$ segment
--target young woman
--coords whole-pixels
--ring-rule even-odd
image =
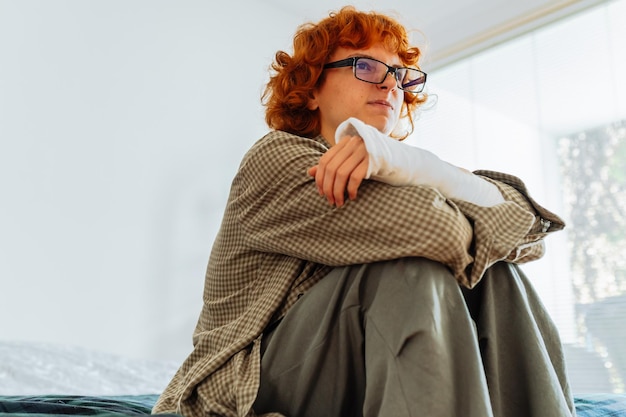
[[[560,218],[531,200],[522,182],[513,176],[487,171],[471,173],[446,163],[429,153],[401,142],[413,125],[413,114],[428,97],[423,90],[427,76],[419,68],[420,49],[410,46],[404,27],[387,16],[346,7],[317,23],[302,26],[295,35],[292,55],[278,51],[264,97],[267,123],[272,130],[247,152],[234,179],[221,227],[213,247],[206,275],[203,307],[194,336],[194,349],[158,401],[154,412],[178,412],[184,415],[247,416],[259,415],[312,416],[433,416],[494,417],[571,416],[574,412],[557,331],[518,264],[543,256],[543,237],[564,227]]]

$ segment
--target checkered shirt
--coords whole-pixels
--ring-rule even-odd
[[[324,138],[306,138],[274,130],[254,144],[244,157],[232,184],[221,227],[213,246],[205,278],[204,303],[193,338],[194,348],[159,399],[154,412],[177,412],[187,416],[255,416],[251,408],[258,389],[260,373],[260,344],[262,333],[267,326],[284,315],[300,296],[326,275],[334,267],[410,257],[425,257],[445,264],[461,284],[470,288],[476,284],[489,266],[500,260],[519,263],[539,258],[544,253],[543,236],[564,227],[562,219],[533,202],[519,178],[495,172],[479,171],[475,173],[496,184],[507,201],[491,208],[480,207],[467,202],[447,200],[437,189],[423,186],[391,186],[380,182],[367,180],[362,183],[356,200],[347,202],[342,208],[331,206],[318,193],[314,180],[307,172],[329,148]]]

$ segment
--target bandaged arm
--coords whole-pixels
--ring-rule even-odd
[[[365,178],[375,180],[396,186],[417,185],[429,186],[438,189],[446,198],[463,200],[480,206],[487,207],[495,206],[505,201],[499,190],[495,185],[472,173],[442,160],[432,153],[426,150],[406,144],[381,133],[375,128],[355,118],[350,118],[340,124],[336,132],[336,144],[347,135],[353,135],[357,133],[363,140],[369,155],[368,171]]]

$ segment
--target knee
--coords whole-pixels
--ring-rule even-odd
[[[410,294],[410,298],[414,301],[418,300],[414,297],[434,297],[438,298],[444,296],[453,297],[461,294],[458,283],[450,270],[442,264],[425,258],[411,257],[381,262],[377,264],[375,274],[380,282],[378,291],[382,291],[386,290],[395,293]]]
[[[451,271],[442,264],[423,258],[403,258],[395,260],[382,262],[372,265],[367,277],[365,287],[361,292],[362,302],[370,316],[379,316],[386,320],[405,320],[426,314],[438,316],[440,310],[453,310],[466,307],[461,290]]]
[[[421,342],[435,346],[439,346],[449,322],[462,319],[467,312],[461,290],[452,273],[444,265],[422,258],[404,258],[379,263],[373,269],[376,285],[372,287],[367,295],[370,299],[366,302],[364,311],[366,328],[374,329],[386,340],[392,351],[399,353],[407,341],[419,334]]]

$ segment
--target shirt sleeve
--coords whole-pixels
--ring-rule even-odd
[[[545,251],[544,238],[550,233],[563,229],[565,225],[562,219],[555,214],[544,208],[531,198],[523,182],[517,177],[507,174],[491,171],[477,171],[473,172],[497,186],[505,199],[505,203],[489,208],[480,207],[464,201],[455,202],[472,223],[474,230],[475,261],[469,274],[469,284],[474,285],[478,282],[488,267],[501,260],[513,263],[523,263],[538,259],[544,255]]]
[[[403,186],[397,187],[376,181],[363,181],[356,201],[349,201],[342,207],[331,206],[318,193],[313,179],[306,171],[317,162],[327,148],[321,140],[303,138],[283,132],[273,132],[255,145],[245,157],[233,182],[234,198],[230,199],[250,250],[278,253],[330,266],[367,263],[404,257],[425,257],[447,265],[461,284],[471,287],[479,280],[486,266],[511,253],[525,237],[532,225],[535,214],[512,201],[489,208],[463,204],[447,199],[435,188],[424,186]],[[476,235],[477,221],[481,234],[479,239]],[[487,227],[481,227],[488,218]]]

